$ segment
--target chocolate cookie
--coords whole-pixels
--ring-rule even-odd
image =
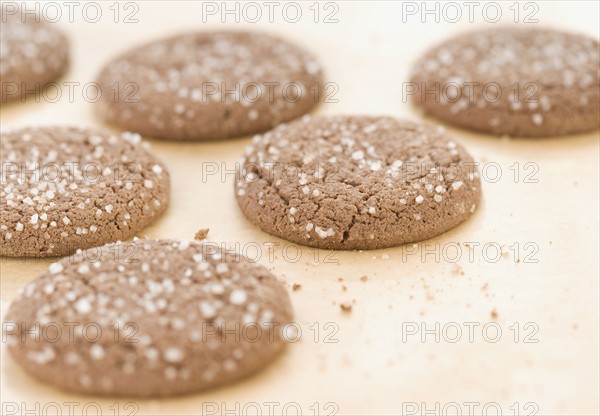
[[[426,113],[452,124],[475,130],[501,135],[530,137],[564,135],[598,129],[600,125],[599,43],[591,37],[538,28],[499,28],[495,27],[455,37],[430,50],[415,64],[409,92],[415,104],[423,108]]]
[[[45,23],[40,17],[11,8],[7,6],[0,9],[1,24],[0,29],[0,97],[1,103],[17,99],[24,100],[27,95],[37,92],[48,83],[56,79],[65,72],[68,66],[68,42],[66,37],[59,31],[49,24]]]
[[[96,131],[83,128],[54,126],[26,128],[0,134],[1,174],[0,193],[0,256],[58,256],[73,253],[76,249],[93,247],[113,241],[128,239],[154,221],[167,207],[170,191],[169,175],[163,164],[147,151],[137,134],[125,133],[120,137],[105,131]]]
[[[4,325],[9,350],[17,362],[34,377],[68,390],[101,395],[151,397],[179,395],[217,386],[241,378],[262,368],[272,361],[294,335],[286,331],[292,318],[290,299],[283,285],[267,270],[234,253],[220,250],[214,245],[190,242],[134,240],[128,243],[115,243],[81,252],[51,265],[48,271],[26,286],[9,308]]]
[[[104,94],[97,109],[105,120],[144,135],[173,140],[217,140],[264,131],[282,122],[293,119],[309,111],[318,102],[322,77],[320,66],[311,55],[279,38],[255,32],[207,32],[185,34],[153,42],[129,51],[109,63],[100,73],[98,81],[103,90],[109,91],[116,83],[120,95]]]
[[[475,163],[469,154],[440,128],[387,117],[342,116],[311,118],[307,116],[300,120],[280,126],[261,136],[256,136],[241,162],[235,188],[238,203],[247,218],[266,232],[296,243],[327,249],[375,249],[419,241],[438,235],[459,224],[472,214],[480,197],[480,182]]]

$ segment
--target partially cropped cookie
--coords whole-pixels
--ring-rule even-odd
[[[539,28],[495,27],[457,36],[430,50],[415,64],[409,93],[414,103],[424,109],[426,113],[452,124],[471,129],[501,135],[530,137],[563,135],[594,130],[600,127],[600,72],[599,45],[597,40],[586,36]]]
[[[280,126],[254,139],[240,163],[235,189],[239,206],[249,220],[266,232],[296,243],[327,249],[375,249],[424,240],[445,232],[468,218],[475,210],[480,197],[480,183],[478,171],[472,157],[441,128],[388,117],[344,116],[306,118]]]
[[[119,240],[129,239],[159,217],[167,206],[170,193],[169,175],[164,165],[147,150],[137,134],[125,133],[120,136],[105,131],[74,127],[51,126],[27,128],[0,133],[1,174],[0,195],[0,256],[57,256]]]
[[[199,391],[239,379],[259,370],[272,361],[294,335],[286,332],[292,317],[290,299],[283,285],[270,272],[239,255],[197,242],[135,240],[129,243],[116,243],[82,252],[51,265],[48,271],[26,286],[9,308],[3,326],[9,350],[16,361],[29,373],[38,379],[68,390],[99,395],[145,397],[171,396]],[[38,327],[38,343],[33,332],[25,331]]]
[[[41,89],[48,83],[56,79],[64,73],[68,66],[68,42],[66,37],[52,25],[44,22],[42,18],[7,5],[0,10],[1,23],[0,28],[0,99],[2,104],[10,100],[24,100],[26,96]]]
[[[99,114],[108,122],[145,135],[172,140],[219,140],[264,131],[278,124],[301,116],[318,103],[321,90],[322,72],[314,57],[298,47],[271,35],[254,32],[199,32],[180,35],[152,42],[129,51],[107,64],[98,77],[102,89],[108,91],[116,85],[120,93],[103,95],[98,107]]]

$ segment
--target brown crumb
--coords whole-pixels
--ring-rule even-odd
[[[339,277],[338,280],[339,282],[343,282],[345,280],[341,277]]]
[[[207,236],[209,232],[209,229],[207,228],[202,228],[197,231],[194,236],[195,240],[204,240]]]
[[[344,285],[341,286],[343,291],[347,291],[347,287]]]
[[[451,272],[452,274],[457,275],[462,275],[464,276],[465,274],[461,265],[457,264],[454,264],[452,267]]]
[[[493,320],[497,320],[498,316],[498,314],[496,310],[497,309],[493,309],[491,312],[491,317]]]
[[[344,302],[346,303],[341,303],[340,306],[341,310],[345,313],[350,313],[352,310],[352,304],[348,302]]]
[[[364,275],[360,277],[360,281],[365,282],[368,280],[368,276]]]
[[[299,291],[301,289],[301,285],[297,283],[294,283],[292,287],[293,291]]]

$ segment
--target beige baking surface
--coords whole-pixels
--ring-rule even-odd
[[[260,262],[288,282],[302,284],[291,296],[303,337],[266,371],[235,385],[195,395],[166,400],[103,399],[69,394],[38,383],[18,369],[2,347],[1,388],[3,407],[15,403],[20,411],[55,412],[47,404],[54,402],[67,415],[70,401],[78,413],[90,402],[102,407],[107,415],[114,401],[121,414],[128,414],[127,402],[136,402],[137,414],[198,414],[215,410],[254,415],[248,404],[257,403],[263,415],[272,407],[278,415],[286,404],[297,404],[304,414],[327,414],[337,406],[337,414],[400,414],[418,414],[457,402],[468,415],[468,402],[476,402],[475,411],[481,413],[484,404],[497,403],[505,414],[526,414],[537,406],[539,414],[598,414],[599,368],[599,290],[598,277],[599,147],[598,132],[570,137],[534,140],[501,139],[448,128],[478,160],[489,165],[488,177],[495,177],[494,163],[503,170],[499,181],[483,183],[483,203],[469,222],[418,247],[419,254],[410,254],[411,247],[365,252],[320,252],[300,247],[301,260],[293,262],[297,247],[264,234],[243,218],[234,201],[231,174],[222,181],[217,174],[203,181],[201,163],[223,163],[230,170],[249,142],[248,137],[223,143],[185,144],[151,141],[153,149],[171,169],[173,188],[171,205],[165,216],[142,234],[150,237],[190,239],[199,227],[210,227],[210,241],[232,243],[240,242],[250,255],[262,246]],[[316,52],[326,69],[328,81],[338,84],[337,103],[324,104],[315,112],[385,114],[418,118],[418,113],[401,99],[402,82],[407,79],[411,62],[429,45],[456,32],[487,24],[477,15],[476,23],[422,23],[416,18],[402,24],[399,2],[339,2],[338,23],[313,23],[308,15],[295,24],[286,23],[276,14],[276,23],[246,24],[238,26],[277,33]],[[115,54],[145,40],[191,28],[202,30],[222,26],[215,18],[202,25],[198,2],[139,2],[138,24],[114,24],[108,16],[94,25],[77,18],[75,23],[60,22],[72,41],[72,66],[63,81],[91,82],[101,65]],[[2,107],[2,129],[31,124],[62,123],[101,124],[78,91],[72,104],[66,96],[58,103],[11,104]],[[598,37],[598,2],[538,2],[540,24],[571,29]],[[1,296],[3,313],[19,288],[39,274],[51,261],[3,259],[1,265]],[[436,322],[449,330],[438,344],[431,334],[423,344],[415,334],[403,342],[403,327],[425,322],[432,329]],[[481,247],[487,243],[520,247],[519,263],[511,250],[495,263],[485,259]],[[447,248],[446,257],[453,257],[458,242],[463,250],[458,265],[430,254],[424,263],[420,256],[426,248]],[[497,311],[496,324],[503,331],[499,343],[484,340],[481,327],[492,321],[492,311]],[[536,163],[538,183],[524,183],[526,162]],[[460,342],[451,343],[453,321],[464,329]],[[470,343],[464,322],[480,323]],[[536,263],[523,261],[535,246],[525,244],[537,244]],[[339,303],[355,301],[351,313],[342,313]],[[271,260],[264,242],[279,243]],[[516,184],[511,166],[519,162],[521,175]],[[536,344],[523,341],[537,327]],[[463,242],[474,242],[472,260]],[[508,15],[510,3],[502,3],[503,14]],[[515,325],[520,328],[519,340],[514,341]],[[487,258],[496,257],[491,244]],[[325,342],[335,325],[338,332]],[[410,413],[412,401],[419,409]],[[302,5],[305,14],[312,3]],[[494,337],[493,325],[487,336]]]

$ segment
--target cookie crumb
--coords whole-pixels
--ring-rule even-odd
[[[204,240],[207,236],[209,232],[209,229],[207,228],[201,228],[195,233],[194,238],[196,240]]]
[[[297,283],[294,283],[292,287],[293,291],[299,291],[301,289],[301,285]]]
[[[339,305],[342,312],[347,313],[353,312],[352,311],[352,304],[349,302],[344,302]]]
[[[364,275],[360,277],[360,281],[364,282],[368,281],[368,276]]]
[[[465,274],[463,268],[458,264],[454,264],[451,270],[451,273],[455,275],[459,275],[464,276]]]
[[[493,309],[490,314],[492,319],[495,320],[497,320],[498,316],[498,314],[496,310],[497,309]]]

